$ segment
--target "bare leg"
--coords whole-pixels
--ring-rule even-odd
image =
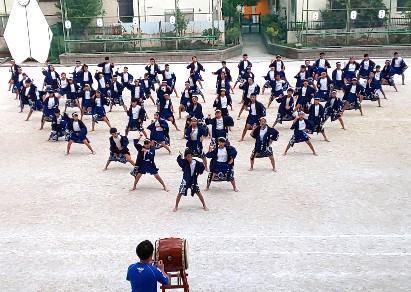
[[[205,170],[208,171],[207,159],[205,157],[201,160],[203,160],[203,163],[205,167]]]
[[[398,92],[398,90],[395,84],[394,86],[393,86],[396,92]]]
[[[95,129],[95,121],[92,121],[92,127],[91,131],[94,131]]]
[[[90,143],[88,142],[90,141],[84,140],[83,142],[91,152],[91,154],[95,155],[96,153],[92,148]]]
[[[162,147],[164,147],[169,153],[169,155],[173,155],[172,154],[170,147],[163,141],[161,143]]]
[[[325,132],[325,131],[321,132],[322,136],[323,134],[324,139],[326,142],[330,142],[327,138]]]
[[[290,148],[291,146],[292,145],[288,144],[283,154],[283,156],[285,156]]]
[[[66,155],[69,155],[71,146],[73,142],[72,140],[69,140],[67,146],[67,150]]]
[[[361,108],[360,106],[359,110],[362,117],[363,115],[362,106]]]
[[[146,134],[145,130],[143,130],[141,131],[146,138],[147,138],[147,134]]]
[[[130,155],[126,154],[124,156],[128,162],[134,166],[135,166],[135,162],[131,159]]]
[[[269,156],[270,161],[274,172],[277,172],[275,165],[275,160],[273,156]]]
[[[243,111],[244,111],[244,107],[246,106],[242,106],[238,115],[237,120],[239,120]]]
[[[384,99],[388,99],[387,98],[385,94],[385,93],[382,88],[380,90],[384,97]]]
[[[111,162],[110,160],[107,160],[107,162],[104,169],[103,170],[103,171],[107,171],[108,169],[108,167]]]
[[[312,144],[310,140],[306,141],[307,144],[310,148],[315,156],[317,156],[317,153],[316,153]]]
[[[378,101],[378,107],[381,107],[381,103],[380,98],[376,101]]]
[[[166,186],[164,182],[158,173],[153,175],[155,176],[154,177],[160,182],[163,187],[163,189],[167,192],[169,192],[169,190]]]
[[[236,193],[237,192],[239,191],[236,186],[235,180],[233,180],[232,182],[231,180],[232,187],[233,185],[233,189]]]
[[[275,99],[271,96],[269,100],[269,102],[267,108],[268,109],[273,101]]]
[[[247,124],[246,124],[243,130],[241,138],[239,141],[240,142],[244,141],[244,138],[247,132],[247,130],[249,130],[251,126]]]
[[[338,119],[342,127],[342,129],[346,130],[345,125],[344,127],[344,122],[341,116],[339,119]]]
[[[138,182],[140,179],[142,175],[141,173],[138,173],[135,178],[133,186],[134,187],[130,190],[132,191],[136,190],[136,185],[137,187]]]
[[[174,87],[173,91],[175,94],[177,98],[179,98],[176,88]]]
[[[124,103],[123,105],[123,108],[126,113],[127,111],[127,107]]]
[[[150,96],[149,96],[154,105],[156,105],[156,104],[151,94]]]
[[[207,182],[207,186],[204,190],[204,191],[208,191],[212,181],[215,179],[216,175],[215,173],[210,173],[209,176],[209,178]]]
[[[406,74],[402,73],[402,85],[405,85],[405,75]]]
[[[275,121],[272,127],[274,128],[276,126],[277,122],[278,121]]]
[[[84,115],[85,109],[86,108],[82,108],[81,111],[81,115],[80,119],[81,121]]]
[[[113,107],[113,104],[111,104],[109,110],[109,112],[111,112]]]
[[[252,159],[250,159],[250,166],[249,171],[252,171],[253,170],[254,162],[254,158]],[[255,158],[255,155],[254,156]]]
[[[28,121],[31,116],[33,112],[33,111],[31,108],[30,110],[27,117],[25,121]]]
[[[203,208],[205,211],[209,211],[209,210],[206,205],[202,194],[200,192],[198,193],[197,194],[203,206]]]
[[[103,117],[103,119],[109,127],[109,128],[113,128],[112,127],[107,117]]]
[[[175,127],[177,131],[180,131],[177,126],[175,120],[171,117],[170,116],[169,121],[171,121],[174,126]]]
[[[175,207],[173,210],[173,212],[176,212],[178,210],[178,206],[182,196],[181,194],[178,194],[176,198],[176,202]]]

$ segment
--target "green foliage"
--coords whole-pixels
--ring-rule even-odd
[[[102,9],[103,0],[85,0],[81,1],[77,0],[61,0],[62,8],[60,5],[60,1],[57,2],[56,7],[59,8],[63,16],[64,20],[70,20],[72,24],[72,31],[82,33],[87,25],[91,24],[90,23],[95,17],[103,15],[104,13]]]
[[[267,27],[266,31],[268,36],[269,36],[270,40],[273,41],[279,34],[279,30],[273,27]]]
[[[404,8],[402,8],[403,12],[402,12],[408,19],[408,24],[407,28],[411,30],[411,0],[408,0],[405,4]]]
[[[181,12],[181,10],[177,7],[176,11],[175,12],[175,31],[177,35],[178,36],[182,36],[187,28],[188,24],[188,22],[184,16]]]
[[[217,39],[218,39],[221,33],[218,28],[214,28],[214,35],[213,32],[213,28],[211,28],[203,30],[202,35],[203,36],[213,36],[213,35],[217,37]]]
[[[227,30],[225,34],[225,43],[228,44],[232,44],[236,42],[239,38],[241,34],[241,32],[239,28],[235,27]]]
[[[266,33],[269,35],[271,40],[283,40],[285,41],[287,37],[287,29],[286,22],[285,18],[272,14],[267,14],[269,15],[262,15],[261,18],[261,25],[267,27]],[[269,27],[270,28],[270,32],[276,32],[275,35],[270,36],[270,34],[268,31]]]
[[[383,9],[388,10],[383,0],[370,0],[366,1],[360,0],[331,0],[330,2],[332,9],[320,10],[323,22],[322,29],[342,29],[346,27],[347,23],[347,9],[350,11],[357,10],[357,19],[353,20],[350,20],[350,27],[355,28],[370,28],[384,26],[384,19],[378,18],[378,12]]]

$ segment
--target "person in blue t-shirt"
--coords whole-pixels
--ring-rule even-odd
[[[169,284],[170,280],[168,276],[164,270],[164,265],[162,261],[154,262],[152,258],[153,253],[154,249],[153,244],[149,240],[145,240],[138,244],[136,251],[138,258],[139,256],[140,261],[136,263],[129,266],[127,274],[127,281],[130,281],[132,292],[157,292],[157,282],[165,285]]]

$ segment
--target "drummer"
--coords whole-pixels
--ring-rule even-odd
[[[130,265],[128,269],[126,279],[130,282],[132,291],[142,291],[153,292],[157,291],[157,282],[163,285],[167,285],[170,283],[170,279],[164,269],[164,264],[161,260],[157,262],[154,262],[153,259],[154,246],[149,240],[145,240],[138,244],[136,249],[136,253],[140,260],[139,262]]]

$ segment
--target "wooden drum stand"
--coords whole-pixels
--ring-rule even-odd
[[[169,285],[163,285],[161,286],[162,292],[164,292],[169,289],[179,289],[183,288],[184,290],[184,292],[189,292],[189,286],[187,278],[188,275],[186,271],[182,270],[178,272],[171,272],[167,273],[170,278],[170,282]],[[177,278],[177,284],[173,284],[171,283],[173,278]]]

